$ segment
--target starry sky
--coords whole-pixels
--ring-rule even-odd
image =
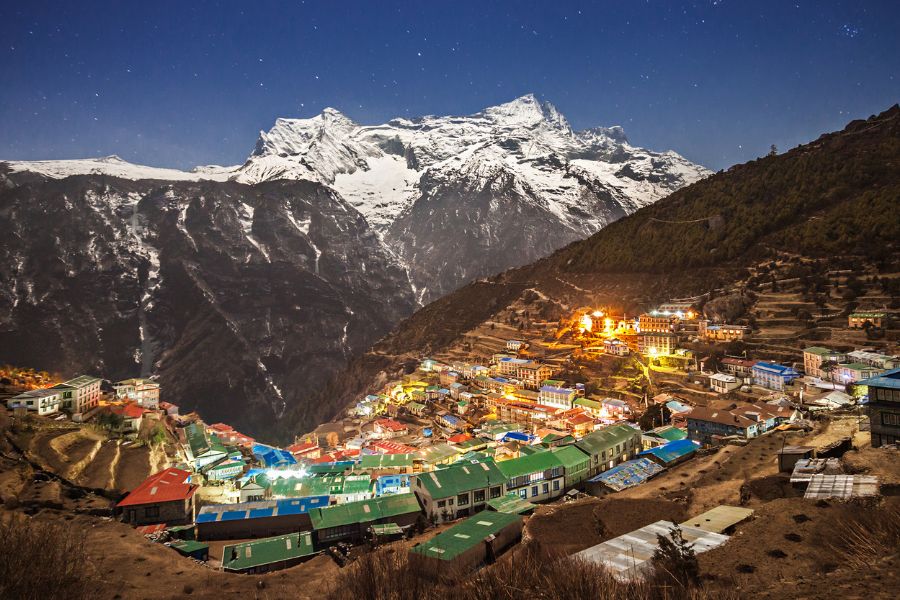
[[[782,151],[900,102],[900,3],[893,1],[674,0],[573,2],[564,1],[303,1],[208,2],[204,1],[14,2],[0,0],[0,159],[27,160],[117,155],[136,163],[183,168],[201,164],[239,164],[250,154],[260,129],[268,129],[277,117],[309,117],[332,105],[360,123],[379,123],[399,115],[468,114],[531,92],[554,103],[576,129],[621,124],[632,143],[657,150],[672,149],[715,170],[765,154],[773,143]]]

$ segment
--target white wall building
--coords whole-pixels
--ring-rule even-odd
[[[7,402],[7,407],[11,409],[22,408],[35,412],[39,415],[45,415],[57,413],[60,408],[62,400],[60,390],[52,389],[38,389],[28,391],[11,398]]]

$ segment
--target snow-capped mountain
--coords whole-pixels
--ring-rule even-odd
[[[234,174],[235,180],[251,184],[270,179],[312,179],[334,188],[376,228],[408,268],[420,298],[427,301],[452,290],[471,279],[534,260],[570,242],[592,234],[610,222],[709,174],[705,169],[672,152],[658,153],[630,146],[621,127],[597,128],[576,132],[554,106],[528,95],[469,116],[395,119],[378,126],[357,125],[334,108],[310,119],[279,119],[271,130],[261,133],[253,154]]]
[[[575,132],[555,106],[528,95],[468,116],[428,116],[416,119],[397,118],[381,125],[359,125],[332,107],[309,119],[278,119],[271,129],[261,133],[252,153],[243,165],[198,167],[189,172],[133,165],[115,157],[83,160],[6,163],[13,172],[30,171],[54,178],[78,174],[103,174],[132,179],[235,181],[251,185],[270,180],[310,180],[330,187],[362,214],[408,271],[420,301],[429,301],[475,278],[532,261],[566,244],[592,234],[605,225],[709,174],[705,168],[695,165],[674,152],[654,152],[630,145],[621,127],[599,127]]]

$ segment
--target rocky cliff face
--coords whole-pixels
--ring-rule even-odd
[[[225,420],[252,433],[272,436],[272,426],[289,406],[297,406],[311,424],[332,409],[303,402],[321,382],[351,355],[365,349],[414,307],[407,276],[386,251],[363,217],[329,188],[307,181],[279,181],[250,186],[235,183],[132,181],[102,176],[78,176],[60,180],[12,175],[0,182],[0,270],[0,360],[66,372],[87,371],[118,377],[157,373],[168,398],[178,400],[187,409],[199,409],[207,421]]]

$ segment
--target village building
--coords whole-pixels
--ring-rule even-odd
[[[188,459],[197,471],[206,465],[218,462],[227,457],[227,451],[224,446],[220,444],[216,438],[208,436],[202,423],[189,423],[182,431],[185,440],[182,446]]]
[[[567,410],[572,408],[576,393],[574,389],[549,385],[542,385],[540,388],[538,402],[543,405],[561,408]]]
[[[117,382],[113,386],[117,398],[121,400],[128,400],[136,402],[138,405],[144,408],[155,410],[159,407],[160,395],[160,385],[156,382],[149,379],[133,378]]]
[[[746,326],[729,324],[712,324],[705,320],[698,321],[698,333],[700,337],[710,342],[727,342],[744,340],[750,335],[750,328]]]
[[[641,450],[641,439],[642,435],[640,431],[626,424],[616,424],[594,431],[575,443],[574,445],[590,457],[589,476],[593,476],[633,457]]]
[[[102,381],[98,378],[86,375],[81,375],[68,381],[54,385],[51,389],[59,390],[61,397],[61,409],[71,414],[76,421],[81,420],[82,416],[99,405],[101,394],[101,385]]]
[[[321,449],[317,441],[313,439],[311,439],[301,442],[297,442],[286,447],[285,450],[291,453],[297,460],[310,459],[314,459],[321,456]]]
[[[374,432],[384,439],[388,439],[401,436],[407,435],[409,432],[408,426],[396,420],[385,418],[375,420],[374,425]]]
[[[853,312],[848,317],[848,328],[864,328],[868,322],[871,326],[880,328],[884,326],[887,314],[883,312]]]
[[[17,409],[24,409],[42,416],[53,414],[59,412],[62,401],[60,390],[51,388],[49,389],[35,389],[24,392],[7,400],[7,407],[12,410]]]
[[[675,352],[677,345],[677,335],[670,333],[662,333],[658,332],[652,333],[642,333],[638,336],[638,352],[650,357],[671,355]]]
[[[847,360],[851,362],[856,362],[866,364],[884,370],[888,370],[900,367],[900,356],[894,355],[888,355],[863,349],[847,353]]]
[[[827,364],[835,365],[847,361],[846,354],[823,347],[814,346],[803,349],[804,372],[809,376],[821,379],[831,380],[832,372],[825,373],[822,369],[822,365]]]
[[[837,365],[834,369],[833,376],[834,381],[845,385],[854,383],[864,379],[875,377],[882,372],[882,369],[862,363],[846,363]]]
[[[736,376],[727,374],[717,373],[709,377],[710,389],[719,394],[724,394],[739,389],[742,385],[742,383]]]
[[[453,581],[482,564],[494,562],[501,553],[521,539],[523,524],[522,517],[516,514],[490,511],[474,516],[444,531],[425,542],[413,546],[409,551],[410,562],[418,567],[419,571],[431,578]]]
[[[663,467],[669,468],[687,460],[693,457],[699,448],[699,444],[689,439],[679,439],[641,452],[640,456],[648,458]]]
[[[508,340],[506,343],[506,350],[513,352],[518,352],[523,349],[526,344],[520,340]]]
[[[547,365],[534,361],[509,357],[505,357],[498,360],[497,365],[498,373],[503,376],[515,379],[521,382],[525,388],[537,390],[540,386],[541,382],[550,377],[552,373],[552,369]]]
[[[193,522],[195,513],[195,493],[199,486],[191,483],[191,473],[177,468],[169,468],[151,476],[130,492],[116,506],[117,513],[121,514],[123,521],[136,525],[163,523],[174,525]]]
[[[264,573],[289,567],[300,563],[314,555],[312,536],[310,532],[296,532],[290,534],[242,543],[225,545],[223,549],[222,564],[222,569],[229,572],[248,574]]]
[[[745,439],[756,437],[773,429],[782,423],[794,421],[799,415],[793,409],[767,404],[750,404],[735,407],[729,410],[704,407],[695,407],[687,417],[689,438],[702,444],[716,443],[721,437],[734,436]]]
[[[586,492],[595,497],[601,497],[607,494],[621,491],[641,484],[664,471],[664,467],[646,457],[641,457],[626,461],[590,478],[585,485]]]
[[[448,465],[453,463],[460,457],[461,453],[458,448],[445,443],[441,443],[419,449],[418,453],[421,458],[423,464],[427,469],[432,469],[440,465]]]
[[[565,445],[552,448],[550,451],[562,464],[564,468],[564,486],[566,490],[580,486],[587,479],[590,470],[591,458],[588,454],[573,445]]]
[[[604,352],[611,355],[618,356],[626,356],[630,353],[630,349],[626,343],[619,339],[614,338],[610,339],[604,340],[603,344]]]
[[[134,404],[126,404],[121,406],[111,406],[107,407],[109,413],[115,415],[121,419],[121,425],[116,429],[121,433],[134,433],[139,432],[146,410]]]
[[[868,398],[867,411],[870,419],[871,437],[871,446],[880,447],[884,445],[900,443],[900,367],[883,373],[878,376],[859,381],[856,385],[868,387]]]
[[[547,501],[560,496],[565,492],[565,465],[554,452],[544,451],[500,462],[496,464],[507,479],[507,491],[516,493],[523,499],[533,502]]]
[[[720,365],[722,370],[727,373],[735,376],[742,380],[742,383],[752,383],[752,368],[758,361],[731,357],[725,357],[720,360]]]
[[[492,459],[485,461],[455,464],[449,467],[417,475],[411,487],[422,506],[427,517],[433,522],[437,523],[464,517],[484,510],[487,502],[505,494],[507,478]]]
[[[639,315],[638,322],[638,329],[640,333],[666,333],[673,332],[675,327],[676,319],[675,315],[658,313],[655,310],[654,313],[646,313]]]
[[[416,523],[422,516],[421,506],[413,493],[402,494],[388,495],[368,500],[343,504],[329,507],[313,509],[310,513],[315,543],[321,546],[326,546],[339,541],[362,541],[370,525],[392,523],[401,528],[406,528]]]
[[[218,504],[203,506],[199,511],[196,518],[197,538],[202,540],[243,539],[282,535],[311,529],[310,511],[329,506],[329,496],[312,496],[300,498],[258,501],[230,504]]]
[[[793,368],[773,363],[758,361],[752,368],[753,383],[771,390],[782,391],[794,380],[800,377],[800,374]]]

